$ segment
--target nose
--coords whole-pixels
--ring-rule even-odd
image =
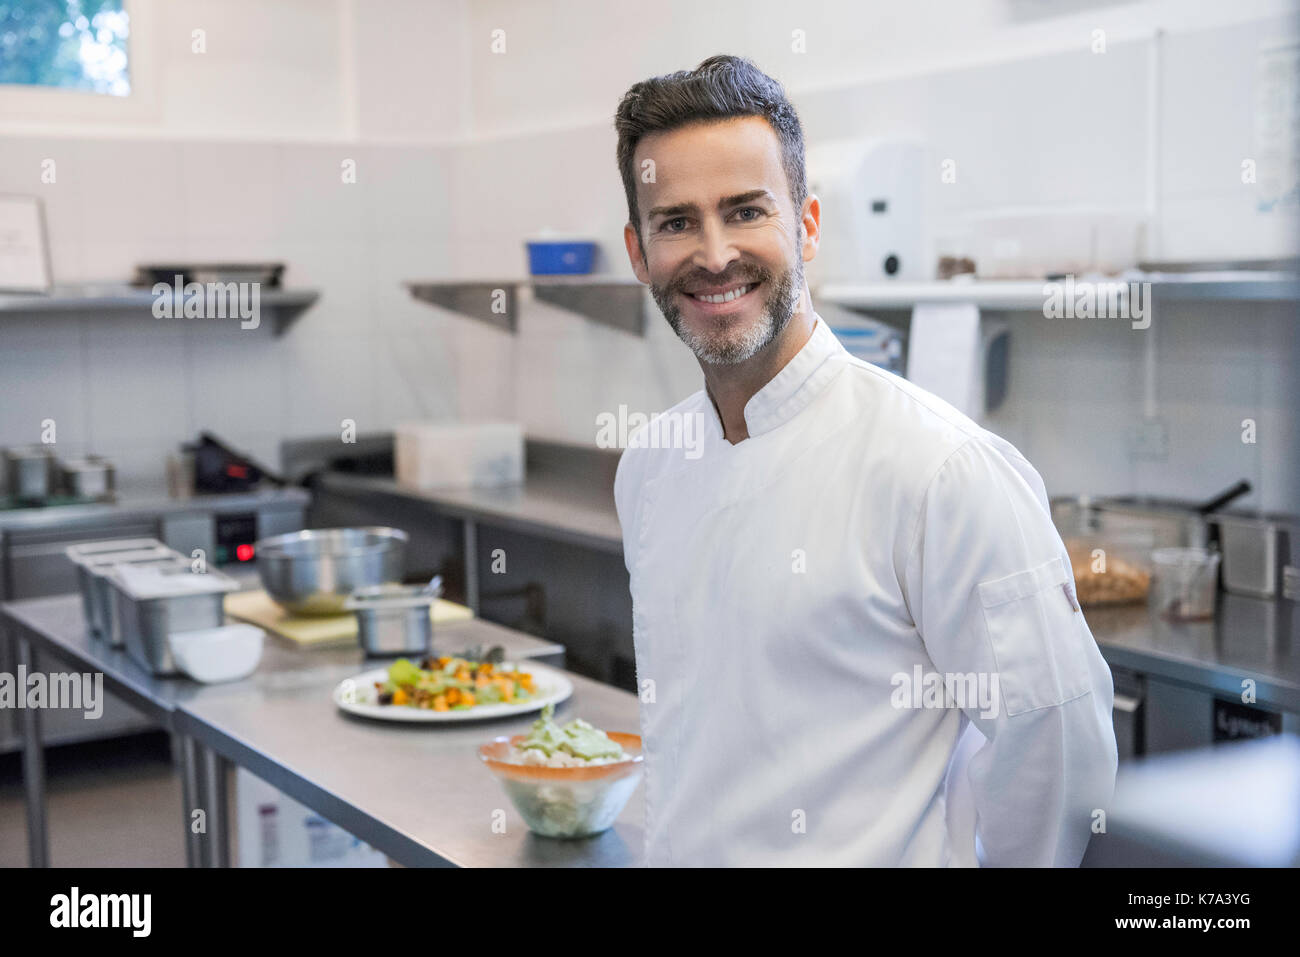
[[[740,259],[740,253],[730,242],[726,230],[720,222],[709,220],[704,223],[700,232],[700,241],[695,251],[693,262],[697,268],[716,274],[722,274],[733,261]]]

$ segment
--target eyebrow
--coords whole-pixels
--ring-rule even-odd
[[[759,199],[765,199],[774,202],[775,198],[769,190],[763,188],[759,188],[723,198],[717,203],[717,208],[721,210]],[[698,207],[693,203],[680,203],[675,205],[654,207],[647,214],[647,220],[652,219],[658,216],[676,216],[697,211]]]

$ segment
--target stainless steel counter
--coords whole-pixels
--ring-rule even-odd
[[[317,479],[316,489],[323,494],[333,491],[427,502],[449,517],[474,520],[616,555],[621,559],[623,554],[621,532],[612,494],[609,490],[565,476],[543,472],[530,474],[525,484],[498,488],[418,490],[398,485],[393,479],[323,472]]]
[[[1295,603],[1283,599],[1267,600],[1221,592],[1215,622],[1172,624],[1151,613],[1145,605],[1085,610],[1085,618],[1110,665],[1190,685],[1238,699],[1245,677],[1255,680],[1258,705],[1300,714],[1300,620]],[[622,559],[621,533],[611,495],[603,485],[543,471],[530,474],[525,485],[496,489],[418,491],[402,487],[390,479],[326,473],[319,476],[320,490],[427,503],[448,516],[521,530],[551,540],[581,544]]]
[[[95,503],[0,510],[0,535],[9,530],[35,530],[73,526],[105,520],[154,519],[161,515],[192,511],[251,511],[265,505],[294,505],[305,508],[310,503],[310,494],[302,488],[287,487],[253,492],[197,495],[189,498],[172,498],[164,494],[144,495],[125,493],[110,503]]]
[[[412,866],[632,866],[641,862],[643,806],[640,787],[633,795],[614,828],[597,837],[578,841],[560,841],[536,837],[529,831],[499,784],[478,759],[476,747],[494,737],[524,732],[535,716],[436,727],[389,724],[348,717],[336,711],[329,694],[337,682],[359,670],[355,661],[347,665],[321,665],[257,676],[257,680],[209,688],[181,708],[180,725],[187,733],[400,862]],[[564,717],[580,716],[605,729],[637,731],[637,697],[572,674],[575,694],[557,710]],[[488,641],[488,628],[465,628],[466,639]],[[499,809],[505,813],[505,834],[493,831],[493,817]]]
[[[0,604],[0,615],[10,638],[24,640],[80,670],[102,671],[106,688],[163,718],[179,733],[225,760],[248,768],[296,799],[405,865],[536,866],[632,865],[640,861],[642,807],[639,789],[612,831],[587,841],[559,842],[532,837],[499,785],[477,759],[475,748],[486,739],[525,730],[532,718],[472,723],[455,727],[398,726],[348,717],[335,709],[329,694],[338,682],[367,668],[358,650],[347,648],[300,650],[268,636],[263,658],[255,674],[239,682],[204,687],[182,678],[152,678],[128,657],[88,637],[77,594]],[[564,648],[476,619],[437,627],[434,642],[442,650],[459,650],[465,646],[501,644],[511,656],[554,661]],[[636,696],[571,674],[576,693],[560,710],[615,730],[637,728]],[[497,807],[506,810],[506,834],[493,833],[491,814]],[[220,828],[213,840],[226,841]]]
[[[1145,605],[1085,610],[1085,618],[1109,664],[1200,688],[1239,700],[1245,678],[1254,680],[1258,706],[1300,714],[1300,618],[1294,602],[1220,593],[1215,621],[1173,624],[1150,612]]]

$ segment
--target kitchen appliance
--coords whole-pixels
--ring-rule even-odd
[[[918,141],[865,138],[823,142],[807,147],[806,164],[809,191],[820,199],[822,210],[821,235],[817,257],[805,267],[809,282],[815,286],[830,282],[855,282],[931,280],[935,274],[935,262],[926,228],[926,184],[933,180],[935,171],[927,162],[925,149]]]
[[[55,459],[50,449],[40,446],[8,448],[4,451],[9,497],[20,503],[41,503],[53,494],[55,486]]]
[[[441,577],[426,585],[383,585],[360,589],[352,593],[345,602],[345,608],[354,611],[358,624],[358,639],[367,658],[403,655],[426,655],[432,652],[433,630],[430,609],[441,594]]]
[[[89,455],[83,458],[61,462],[58,467],[60,478],[60,487],[63,494],[73,499],[95,501],[109,501],[113,498],[115,469],[104,457]]]
[[[1145,532],[1151,537],[1151,547],[1206,547],[1216,542],[1216,531],[1208,517],[1251,490],[1250,482],[1243,480],[1207,500],[1197,501],[1151,496],[1064,496],[1051,498],[1052,519],[1063,536],[1087,532],[1102,535],[1116,531],[1127,533]]]
[[[173,633],[215,628],[224,624],[224,594],[240,589],[237,581],[221,572],[213,570],[198,574],[185,565],[168,568],[146,568],[119,564],[106,577],[111,589],[114,613],[119,624],[126,652],[142,667],[157,675],[173,674],[179,670],[168,638]]]
[[[266,591],[275,601],[291,613],[310,615],[332,615],[344,612],[346,599],[355,589],[401,582],[408,536],[402,529],[373,527],[305,530],[260,540],[255,545],[259,575]]]
[[[1227,591],[1271,599],[1280,593],[1282,582],[1282,569],[1287,563],[1300,526],[1300,517],[1280,514],[1243,514],[1217,513],[1209,519],[1217,528],[1222,554],[1223,585]]]
[[[224,493],[249,491],[259,485],[264,479],[282,487],[286,484],[284,480],[250,458],[236,451],[205,430],[200,435],[197,442],[183,446],[183,454],[192,457],[192,473],[193,491],[199,493]]]

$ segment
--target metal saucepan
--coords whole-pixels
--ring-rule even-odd
[[[426,585],[384,585],[356,590],[347,601],[345,606],[356,614],[358,622],[358,638],[363,651],[369,658],[403,655],[426,655],[432,652],[433,633],[431,608],[441,593],[441,576]]]
[[[255,544],[258,573],[264,587],[273,600],[293,614],[314,615],[344,614],[347,597],[356,589],[401,582],[408,534],[399,529],[384,527],[361,527],[306,530],[259,540]]]

